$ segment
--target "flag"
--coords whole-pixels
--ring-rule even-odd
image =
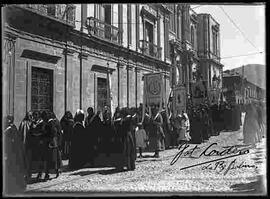
[[[113,101],[112,88],[111,74],[109,77],[109,84],[110,98],[109,97],[110,101],[110,106],[111,112],[111,116],[115,115],[114,114],[115,109]]]
[[[163,94],[164,92],[163,97],[163,102],[165,106],[165,111],[167,119],[167,123],[169,123],[169,118],[168,105],[170,96],[169,95],[168,102],[166,100],[166,91],[165,93],[166,89],[166,85],[164,82],[164,87]],[[164,77],[164,81],[166,81],[165,76]],[[170,95],[171,93],[171,87],[170,89]]]

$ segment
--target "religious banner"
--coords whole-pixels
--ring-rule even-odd
[[[163,91],[164,86],[163,81],[164,81],[162,73],[150,73],[152,74],[147,74],[144,76],[145,86],[145,90],[146,104],[151,105],[151,104],[155,104],[157,105],[162,104],[163,98]]]
[[[199,81],[198,81],[194,83],[193,82],[191,87],[192,93],[192,100],[194,105],[197,105],[203,102],[207,96],[207,89],[203,81],[201,80]]]
[[[186,92],[185,87],[181,86],[174,88],[174,93],[173,97],[174,95],[173,101],[175,106],[174,107],[174,113],[177,114],[182,113],[182,111],[186,112]]]
[[[213,90],[211,90],[209,94],[209,99],[211,103],[219,103],[220,97],[220,91],[215,89]]]

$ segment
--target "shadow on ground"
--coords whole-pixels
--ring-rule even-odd
[[[232,185],[233,186],[229,187],[233,189],[233,191],[243,193],[263,194],[266,193],[266,185],[264,183],[264,177],[266,177],[262,175],[258,175],[256,180],[248,183],[243,183]]]
[[[31,179],[28,179],[30,180],[26,183],[28,184],[32,184],[41,182],[45,182],[45,180],[43,179],[38,179],[38,180],[35,178],[31,177]]]
[[[49,181],[57,177],[52,177],[52,175],[50,175],[49,179],[45,180],[44,177],[39,179],[36,179],[36,177],[30,177],[32,178],[28,180],[27,183],[28,184],[30,185],[31,184],[43,182]]]
[[[94,171],[81,171],[70,174],[71,175],[77,175],[84,176],[88,175],[95,174],[107,175],[117,173],[124,172],[126,171],[122,169],[118,169],[115,168],[111,169],[102,169]]]

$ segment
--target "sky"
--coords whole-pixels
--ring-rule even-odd
[[[236,5],[222,4],[218,5],[210,4],[206,5],[202,4],[201,5],[195,4],[190,6],[192,7],[196,13],[207,13],[211,14],[216,21],[220,24],[220,42],[221,58],[221,62],[224,66],[223,70],[225,70],[239,67],[243,65],[252,64],[259,64],[266,65],[265,50],[266,43],[265,39],[266,35],[265,30],[265,4],[247,4],[243,5]],[[222,10],[220,7],[221,6],[234,22],[237,25],[247,38],[247,40],[233,24]],[[243,55],[248,54],[254,54],[252,55],[230,58],[225,58],[228,57]],[[252,53],[257,53],[262,51],[265,53],[255,54]],[[249,41],[252,43],[251,45]]]

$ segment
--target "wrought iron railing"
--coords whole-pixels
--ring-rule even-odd
[[[112,25],[105,23],[105,22],[93,17],[89,17],[86,22],[86,26],[90,35],[94,35],[103,39],[105,39],[112,42],[117,43],[121,45],[122,43],[122,31],[118,28]]]
[[[42,15],[49,16],[61,21],[62,22],[67,23],[67,24],[75,27],[75,6],[72,4],[20,4],[16,5],[30,10]]]
[[[153,57],[159,59],[161,58],[161,52],[162,48],[148,41],[144,40],[140,40],[140,47],[142,51],[142,53]]]

